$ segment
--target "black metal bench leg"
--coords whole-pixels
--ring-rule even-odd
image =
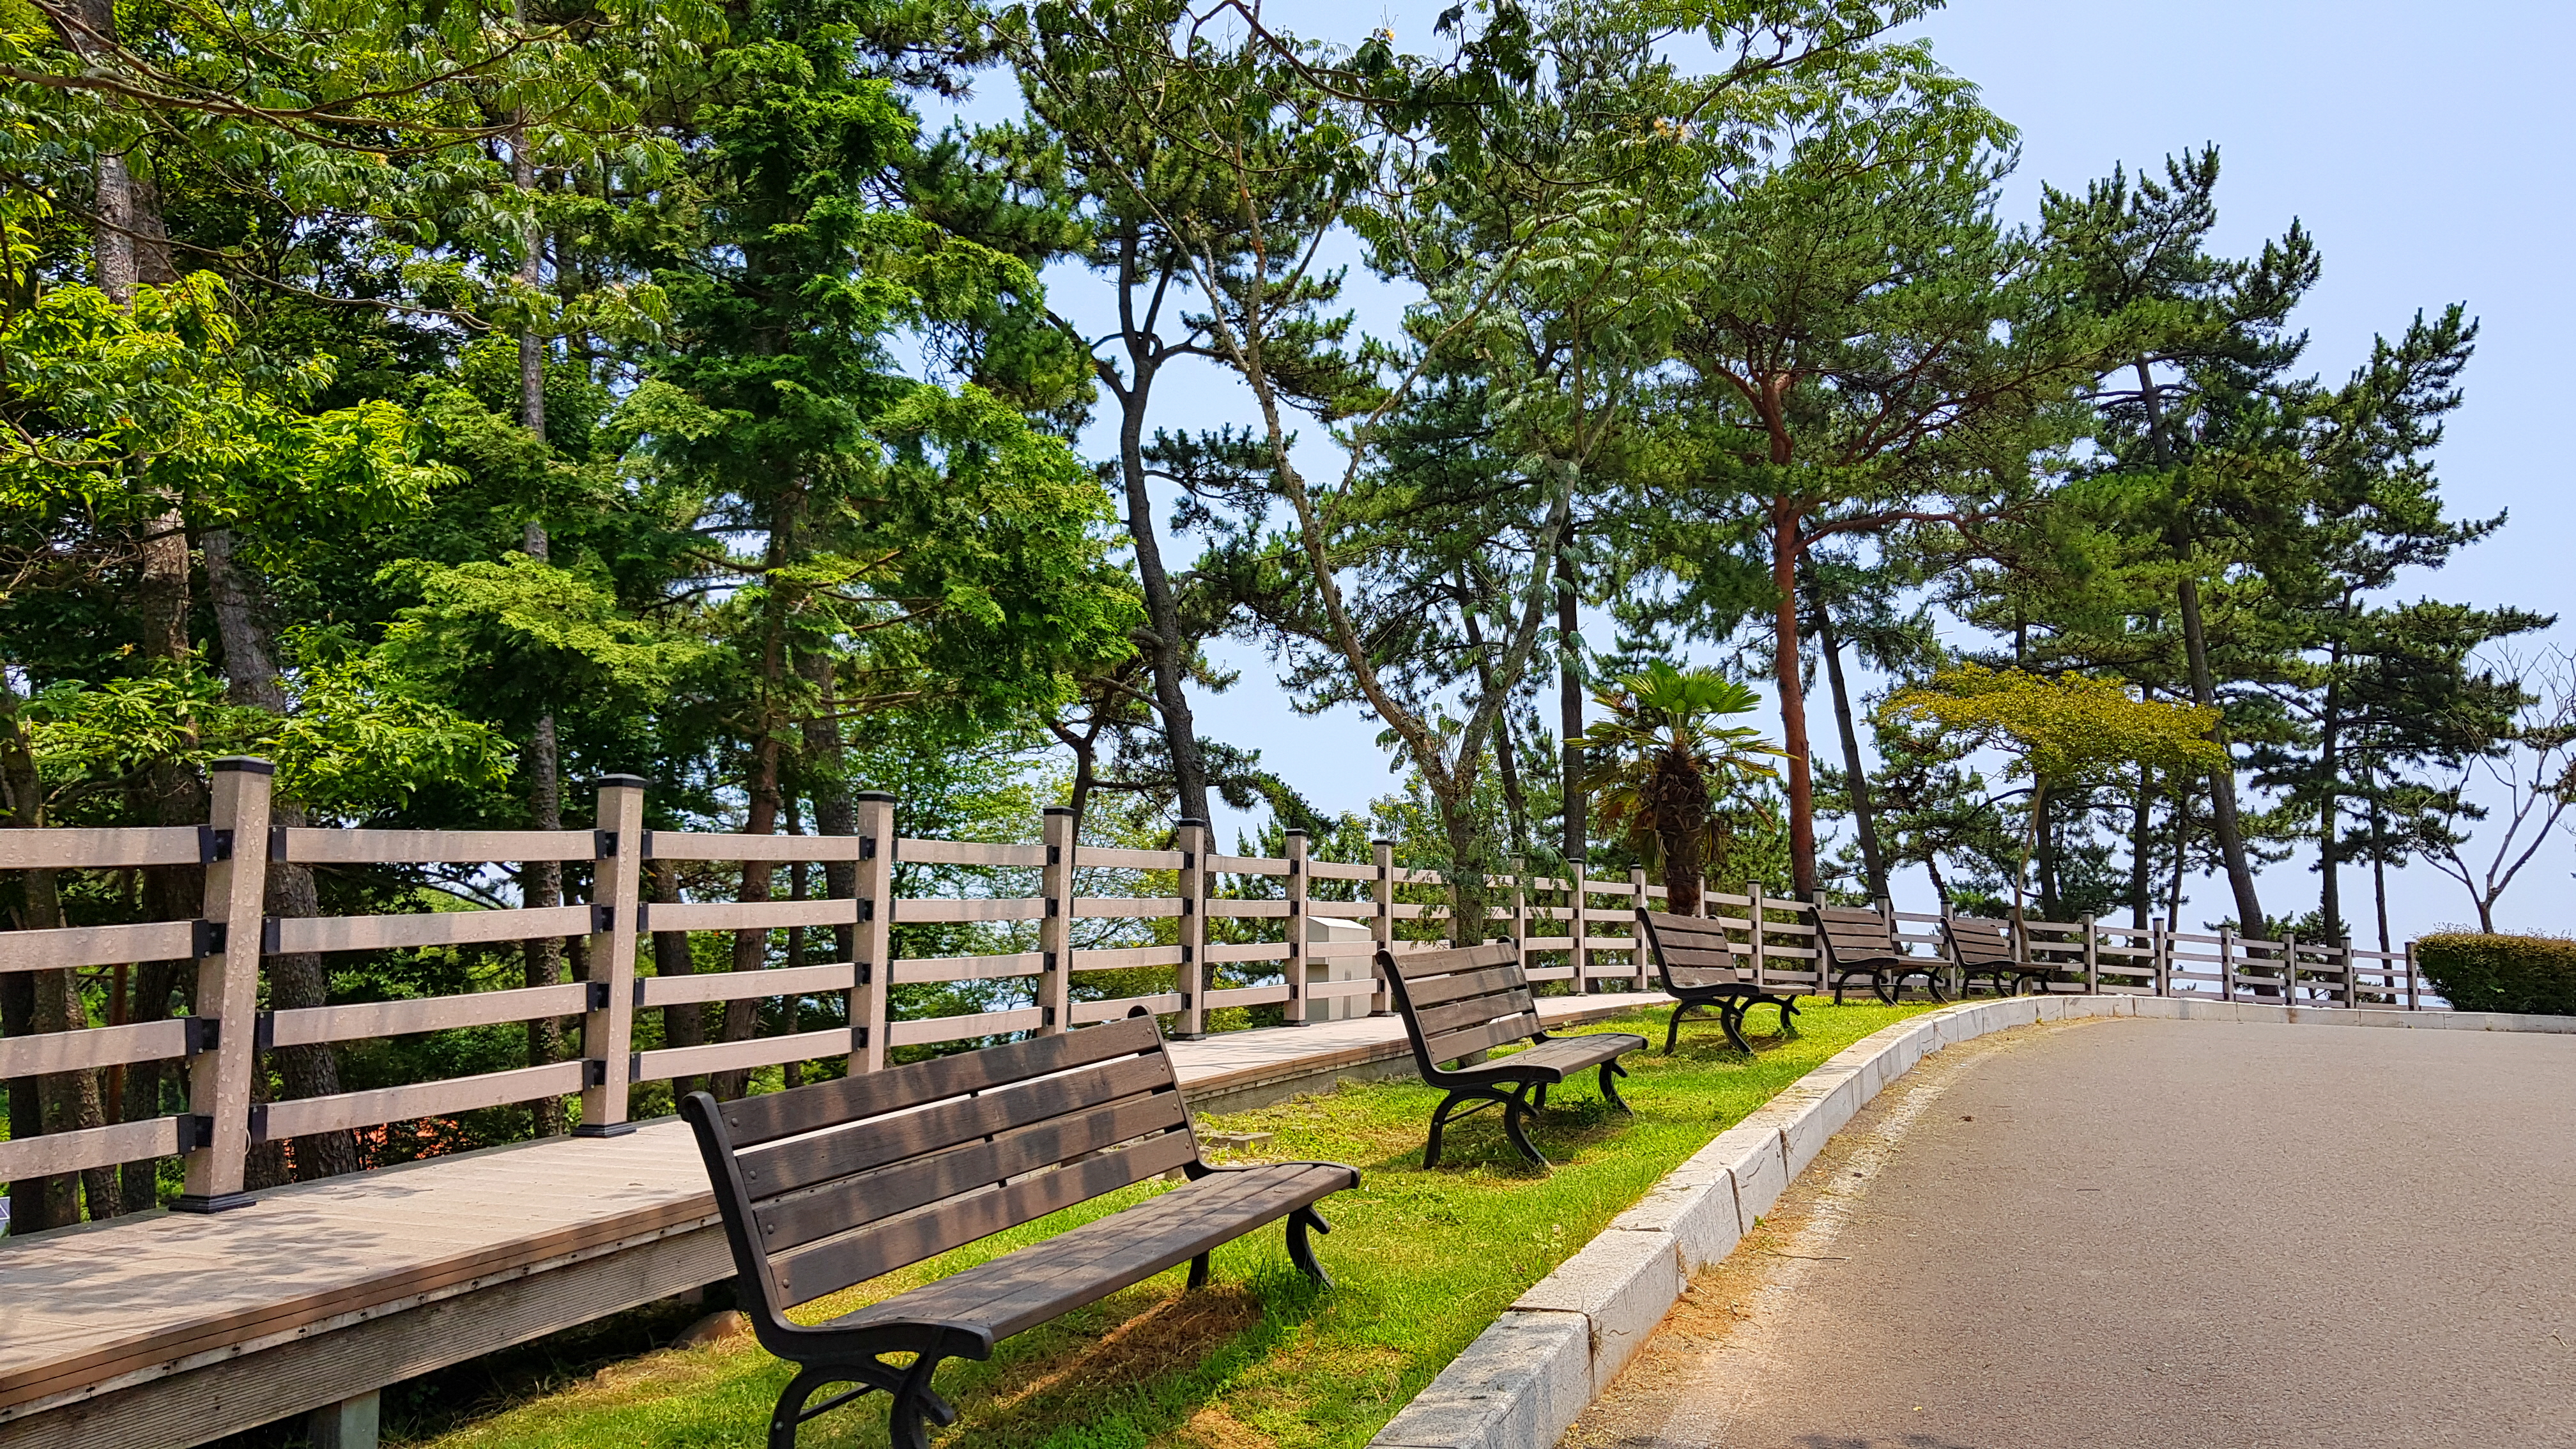
[[[1549,1083],[1537,1083],[1532,1099],[1532,1106],[1534,1110],[1541,1111],[1545,1110]]]
[[[954,1423],[957,1417],[956,1410],[930,1388],[932,1374],[938,1362],[937,1357],[924,1353],[905,1371],[899,1387],[894,1390],[894,1398],[889,1417],[889,1435],[893,1449],[931,1449],[924,1416],[943,1427]]]
[[[1730,1042],[1738,1050],[1751,1056],[1752,1049],[1742,1030],[1742,1019],[1751,1002],[1746,998],[1737,998],[1720,1005],[1721,1026]]]
[[[1685,1015],[1694,1009],[1694,1003],[1685,1001],[1676,1005],[1670,1019],[1665,1055],[1672,1055],[1676,1048],[1679,1027]]]
[[[1858,973],[1846,971],[1837,974],[1834,990],[1834,1003],[1838,1006],[1844,1004],[1845,990],[1852,975]]]
[[[1874,971],[1870,973],[1873,992],[1882,1003],[1891,1006],[1898,1004],[1897,995],[1890,987],[1886,974],[1880,971]]]
[[[1461,1090],[1451,1092],[1436,1111],[1431,1121],[1423,1166],[1426,1171],[1436,1169],[1441,1159],[1443,1132],[1452,1114],[1462,1103],[1478,1100],[1500,1100],[1498,1095],[1490,1092]]]
[[[1633,1115],[1633,1111],[1616,1090],[1614,1078],[1629,1074],[1613,1060],[1602,1063],[1598,1074],[1600,1091],[1605,1100],[1616,1109]]]
[[[1528,1138],[1523,1119],[1532,1110],[1518,1089],[1513,1094],[1504,1099],[1504,1124],[1506,1135],[1517,1148],[1536,1165],[1544,1169],[1552,1169],[1552,1165]]]
[[[1941,989],[1937,972],[1927,970],[1924,974],[1927,989],[1937,1004],[1946,1004],[1948,1000]]]
[[[1201,1253],[1191,1260],[1186,1288],[1193,1290],[1206,1287],[1211,1279],[1211,1253]]]
[[[915,1395],[940,1425],[954,1423],[955,1411],[928,1388],[929,1373],[937,1361],[926,1356],[910,1369],[901,1369],[877,1360],[804,1365],[786,1387],[775,1405],[767,1439],[769,1449],[794,1449],[800,1425],[865,1395],[881,1390],[895,1396],[898,1410],[902,1406],[904,1390],[918,1372],[920,1383]],[[810,1404],[817,1390],[840,1383],[856,1384],[854,1388]]]
[[[1287,1248],[1293,1264],[1321,1286],[1328,1288],[1334,1286],[1334,1279],[1315,1257],[1308,1235],[1310,1231],[1329,1235],[1331,1227],[1311,1205],[1292,1212],[1287,1221]]]

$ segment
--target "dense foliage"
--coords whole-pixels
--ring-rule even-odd
[[[2576,941],[2558,937],[2447,931],[2421,937],[2417,944],[2418,965],[2441,996],[2459,1010],[2576,1016]]]

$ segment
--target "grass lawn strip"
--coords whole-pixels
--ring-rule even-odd
[[[1342,1160],[1361,1167],[1364,1184],[1321,1205],[1336,1230],[1318,1248],[1339,1286],[1317,1291],[1290,1266],[1275,1226],[1215,1254],[1216,1287],[1185,1296],[1178,1269],[1003,1344],[991,1362],[944,1365],[938,1384],[963,1415],[949,1442],[1001,1449],[1088,1449],[1170,1443],[1204,1449],[1360,1447],[1521,1293],[1584,1245],[1679,1163],[1840,1049],[1928,1006],[1807,1006],[1797,1037],[1757,1039],[1752,1060],[1730,1051],[1712,1025],[1687,1032],[1677,1055],[1633,1054],[1622,1090],[1636,1116],[1611,1112],[1587,1081],[1559,1087],[1533,1137],[1558,1167],[1543,1175],[1517,1157],[1490,1112],[1452,1127],[1443,1168],[1419,1170],[1425,1126],[1442,1093],[1412,1080],[1355,1085],[1274,1107],[1202,1118],[1207,1131],[1276,1133],[1258,1158]],[[667,1449],[757,1445],[790,1368],[746,1341],[661,1352],[613,1366],[573,1388],[521,1401],[426,1442],[448,1449],[591,1449],[604,1443]],[[799,1310],[799,1319],[826,1319],[987,1260],[1164,1189],[1147,1183],[977,1243]],[[806,1425],[800,1443],[811,1449],[884,1446],[883,1399],[874,1396]],[[1581,1030],[1627,1030],[1661,1039],[1660,1013],[1599,1023]]]

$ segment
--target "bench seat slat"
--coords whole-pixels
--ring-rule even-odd
[[[1028,1177],[1003,1187],[946,1202],[934,1211],[912,1214],[867,1233],[833,1238],[770,1258],[771,1281],[786,1304],[803,1303],[1195,1161],[1196,1148],[1188,1133],[1169,1133],[1123,1151],[1112,1152]]]
[[[945,1099],[1132,1055],[1159,1053],[1160,1037],[1153,1020],[1138,1017],[990,1049],[937,1058],[890,1071],[858,1074],[809,1088],[744,1098],[722,1104],[722,1117],[735,1150],[840,1125],[856,1119],[886,1115]]]
[[[832,1327],[924,1320],[972,1324],[998,1340],[1050,1320],[1164,1270],[1355,1183],[1356,1174],[1343,1167],[1292,1163],[1248,1170],[1219,1172],[1103,1219],[1048,1239],[1042,1251],[1015,1253],[861,1310]]]

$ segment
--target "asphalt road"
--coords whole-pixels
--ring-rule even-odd
[[[2576,1446],[2576,1037],[2123,1019],[2013,1032],[1935,1056],[1854,1122],[1729,1261],[1701,1277],[1640,1359],[1566,1439],[1582,1449],[2060,1449],[2064,1446]]]

